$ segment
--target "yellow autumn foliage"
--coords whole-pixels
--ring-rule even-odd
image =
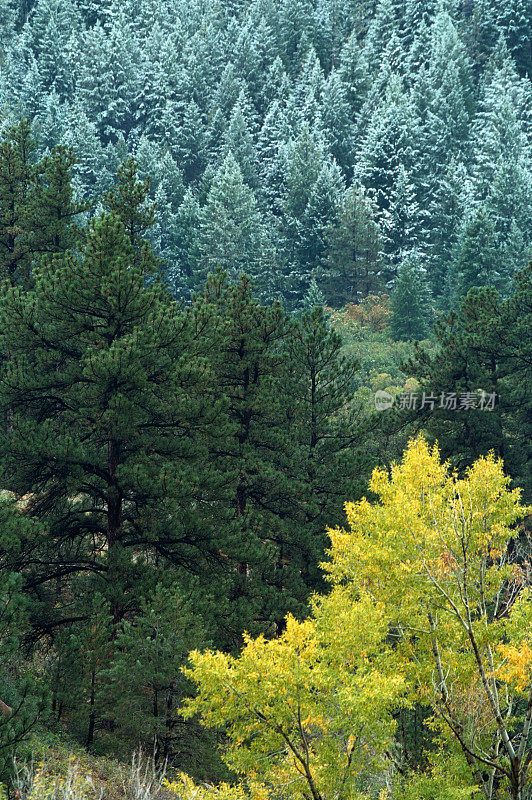
[[[275,640],[247,637],[239,657],[211,651],[191,653],[187,674],[197,686],[197,696],[186,704],[185,715],[197,714],[207,726],[223,727],[228,739],[224,759],[241,778],[241,787],[251,794],[253,780],[282,800],[354,800],[362,797],[369,778],[382,774],[384,764],[393,776],[394,713],[405,702],[420,702],[433,710],[432,725],[441,745],[425,775],[396,776],[393,797],[428,799],[437,795],[438,781],[452,799],[490,795],[490,786],[501,785],[510,797],[518,797],[531,778],[526,743],[532,731],[531,647],[532,641],[532,605],[523,564],[510,556],[509,543],[518,536],[517,521],[531,512],[520,504],[520,490],[511,490],[501,462],[490,455],[477,460],[463,477],[458,477],[421,436],[410,442],[401,462],[373,472],[370,488],[378,499],[346,504],[348,528],[331,530],[330,560],[322,566],[332,586],[329,595],[312,599],[310,616],[302,622],[288,616],[284,632]],[[517,695],[528,697],[528,710],[515,717]],[[222,789],[233,800],[241,789]]]

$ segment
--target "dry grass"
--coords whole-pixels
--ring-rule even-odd
[[[126,766],[107,759],[94,758],[83,753],[72,755],[52,751],[36,762],[15,763],[15,772],[13,787],[17,797],[23,800],[175,800],[175,794],[165,789],[163,783],[166,776],[166,768],[156,767],[152,759],[140,753],[135,754],[130,765]]]

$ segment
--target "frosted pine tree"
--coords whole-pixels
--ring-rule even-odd
[[[72,99],[76,72],[76,63],[72,56],[79,47],[78,39],[81,33],[81,17],[75,4],[70,0],[38,0],[30,21],[24,26],[20,40],[20,46],[34,56],[38,62],[40,91],[46,93],[54,89],[62,99]]]
[[[279,205],[285,174],[285,166],[284,151],[290,139],[291,127],[284,108],[279,101],[275,100],[271,104],[257,139],[257,148],[259,164],[260,184],[261,195],[268,200],[271,209],[276,209]]]
[[[380,67],[383,56],[396,29],[397,23],[396,15],[397,11],[398,0],[378,0],[376,10],[364,41],[364,55],[369,67],[370,73],[376,74]]]
[[[532,73],[532,17],[529,0],[505,0],[505,2],[496,5],[497,23],[506,40],[509,50],[515,61],[520,75],[530,77]]]
[[[311,48],[305,58],[300,71],[294,82],[293,94],[291,100],[291,105],[301,120],[305,120],[310,124],[314,124],[319,113],[322,95],[325,83],[325,77],[319,60],[315,50]]]
[[[306,207],[301,217],[301,236],[298,254],[298,261],[302,274],[314,274],[324,268],[327,254],[327,231],[338,221],[338,215],[345,188],[341,172],[336,162],[332,160],[324,163],[311,190]]]
[[[228,126],[224,134],[221,154],[223,158],[230,152],[238,164],[243,178],[247,185],[255,189],[258,184],[258,161],[253,138],[249,129],[244,110],[244,103],[239,100],[232,111]]]
[[[353,32],[343,47],[340,54],[338,71],[344,86],[351,119],[354,120],[366,99],[370,84],[368,65],[362,46],[355,32]]]
[[[172,150],[173,155],[183,172],[185,182],[190,183],[198,179],[207,162],[207,131],[200,108],[192,99],[184,103],[180,111],[180,124],[174,127],[175,133],[169,144]],[[172,114],[172,125],[176,122],[175,118]],[[167,107],[168,112],[171,113],[171,108]],[[167,131],[169,126],[165,126]]]
[[[413,250],[418,251],[424,249],[426,235],[423,226],[426,216],[422,211],[416,199],[416,189],[410,174],[404,166],[400,164],[390,195],[388,206],[384,211],[381,218],[381,226],[383,237],[383,249],[386,260],[392,272],[395,273],[398,265],[409,251]]]
[[[77,197],[85,199],[95,199],[107,191],[112,181],[115,170],[114,166],[111,162],[109,151],[102,145],[95,122],[87,116],[82,103],[78,100],[71,107],[65,118],[65,126],[61,139],[62,143],[72,148],[76,155],[76,163],[73,170],[73,183]]]
[[[328,149],[346,176],[351,176],[355,157],[354,146],[354,131],[346,89],[338,71],[332,71],[325,83],[322,91],[321,112],[321,117],[326,140],[328,145]]]
[[[199,212],[199,223],[195,245],[195,252],[198,277],[203,278],[220,268],[224,270],[233,282],[243,273],[250,275],[260,288],[269,284],[272,278],[274,261],[272,248],[252,191],[244,182],[239,166],[230,153],[216,172],[205,205]]]
[[[486,84],[480,101],[478,113],[473,121],[473,150],[474,166],[473,171],[480,194],[485,193],[501,161],[517,163],[530,157],[530,144],[527,137],[528,125],[529,105],[532,98],[529,82],[520,80],[512,60],[505,50],[505,45],[501,42],[494,56],[493,65],[488,71]]]
[[[405,92],[402,79],[397,75],[392,75],[384,97],[374,111],[363,141],[360,146],[360,151],[355,168],[355,178],[374,196],[379,210],[387,209],[400,165],[409,170],[416,161],[419,135],[416,111],[409,94]]]

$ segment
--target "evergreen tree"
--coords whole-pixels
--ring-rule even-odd
[[[244,276],[234,285],[228,285],[222,273],[209,279],[201,304],[206,304],[217,344],[212,353],[217,391],[227,396],[230,436],[219,453],[229,492],[232,521],[229,526],[239,554],[237,573],[239,580],[229,591],[233,612],[261,627],[282,620],[285,610],[301,611],[309,590],[301,576],[302,553],[296,543],[300,532],[294,530],[294,498],[300,490],[300,480],[294,467],[288,403],[286,356],[282,349],[289,331],[289,320],[279,304],[262,307],[253,295],[250,280]]]
[[[497,8],[488,0],[478,0],[467,8],[468,16],[465,34],[469,52],[472,54],[477,70],[485,66],[500,34],[497,18]]]
[[[381,235],[375,219],[375,211],[370,202],[363,192],[355,187],[349,187],[343,197],[336,224],[332,225],[327,232],[328,252],[322,282],[328,301],[334,306],[340,306],[348,302],[356,302],[380,288],[383,281],[383,266],[381,256]]]
[[[270,111],[271,105],[277,101],[286,101],[290,93],[290,80],[287,75],[281,58],[278,55],[267,70],[265,79],[263,79],[262,92],[265,104]]]
[[[282,194],[279,201],[281,215],[280,224],[280,236],[287,273],[287,292],[295,292],[295,298],[291,298],[290,302],[298,303],[301,298],[301,286],[307,284],[311,269],[319,263],[322,252],[315,253],[313,249],[317,236],[321,238],[327,226],[335,216],[333,211],[340,188],[340,176],[335,175],[333,166],[327,164],[323,138],[317,130],[313,130],[305,123],[296,139],[291,139],[279,154],[279,167],[283,175]],[[310,203],[312,197],[313,204],[319,205],[323,201],[328,207],[321,219],[316,220],[317,226],[307,232],[303,231],[305,215],[309,214],[309,222],[314,215]],[[318,179],[321,185],[321,190],[318,186]]]
[[[299,447],[297,452],[299,473],[304,483],[299,505],[301,533],[306,532],[307,543],[302,539],[300,547],[312,548],[305,561],[308,583],[320,585],[315,568],[325,543],[323,536],[326,517],[340,519],[346,498],[360,495],[369,464],[359,448],[361,431],[352,400],[358,363],[344,355],[342,339],[332,327],[322,305],[313,305],[298,316],[289,341],[290,363],[293,373],[291,388],[295,410],[294,421]]]
[[[26,293],[14,287],[2,299],[2,351],[10,356],[3,362],[0,383],[2,407],[12,421],[2,433],[2,485],[19,495],[32,494],[32,513],[45,520],[49,538],[42,541],[41,573],[34,580],[44,585],[53,576],[59,583],[62,576],[89,569],[98,591],[109,601],[114,620],[119,620],[134,603],[149,550],[170,562],[190,568],[208,556],[209,524],[203,525],[193,511],[206,492],[211,479],[202,474],[203,431],[216,428],[219,404],[205,405],[202,397],[208,374],[201,360],[193,358],[192,332],[185,314],[179,312],[156,280],[146,284],[146,270],[153,270],[150,256],[137,260],[122,223],[115,215],[103,215],[92,224],[82,254],[67,253],[39,267],[34,291]],[[60,615],[61,598],[57,599],[57,611]]]
[[[479,186],[479,191],[483,197],[501,161],[514,163],[527,162],[530,158],[530,144],[527,138],[527,106],[530,101],[529,89],[517,76],[514,65],[504,47],[498,51],[493,70],[489,75],[480,102],[479,110],[473,122],[473,146],[474,174]]]
[[[308,51],[312,38],[312,31],[311,26],[313,18],[311,0],[304,0],[296,5],[288,0],[282,0],[277,11],[275,23],[270,23],[271,27],[275,34],[277,50],[283,59],[288,72],[292,75],[297,74]]]
[[[166,267],[167,280],[175,296],[179,296],[182,280],[190,290],[197,282],[197,277],[193,274],[196,264],[194,251],[196,232],[200,216],[200,206],[193,192],[189,188],[185,194],[183,201],[175,214],[173,221],[172,248],[175,255],[175,260],[170,262]]]
[[[85,32],[82,42],[82,47],[77,88],[77,93],[89,118],[95,123],[103,143],[115,142],[120,132],[126,139],[137,123],[136,112],[130,101],[130,97],[137,97],[139,76],[134,67],[140,57],[135,39],[121,26],[114,24],[107,33],[98,22],[94,27]]]
[[[61,145],[37,163],[34,159],[36,145],[31,136],[30,124],[26,121],[7,131],[0,148],[0,273],[12,283],[28,284],[33,268],[44,255],[61,252],[75,245],[79,232],[75,220],[83,207],[73,201],[71,182],[71,170],[74,164],[73,154]]]
[[[240,100],[233,109],[223,140],[222,155],[224,159],[229,152],[238,164],[243,179],[247,185],[256,190],[258,183],[258,166],[254,143],[246,120]]]
[[[486,200],[486,208],[489,215],[493,220],[504,264],[503,283],[508,284],[510,277],[526,266],[532,247],[531,203],[532,191],[532,174],[523,159],[520,163],[501,162],[489,188]]]
[[[360,111],[367,96],[370,84],[368,67],[362,47],[356,31],[352,32],[341,51],[338,70],[343,84],[350,112],[350,116],[353,121]]]
[[[54,88],[62,99],[73,97],[75,64],[69,54],[76,48],[81,27],[81,21],[78,9],[72,0],[38,0],[29,22],[23,28],[21,39],[21,46],[28,49],[38,60],[40,84],[40,88],[43,95]]]
[[[419,168],[423,175],[425,189],[419,197],[424,206],[429,205],[438,188],[449,161],[453,158],[462,159],[466,156],[472,103],[473,87],[470,63],[453,21],[447,13],[440,13],[436,18],[431,31],[430,52],[427,68],[420,73],[414,89],[421,125],[422,146],[420,150]]]
[[[96,702],[105,710],[106,723],[113,729],[110,737],[128,758],[132,743],[153,754],[155,764],[166,763],[169,759],[183,761],[196,773],[212,774],[214,757],[208,752],[215,746],[210,737],[204,734],[195,726],[186,724],[178,712],[184,698],[192,693],[181,671],[189,651],[204,644],[205,640],[200,620],[180,594],[179,589],[159,584],[151,596],[142,600],[138,614],[131,620],[125,620],[118,630],[111,662],[101,670],[101,684]]]
[[[93,27],[99,22],[104,28],[108,23],[110,19],[112,0],[78,0],[79,7],[83,14],[85,19],[85,23],[87,27]]]
[[[422,227],[425,215],[421,210],[416,198],[416,189],[410,174],[401,163],[398,169],[387,203],[387,207],[381,215],[381,227],[384,243],[383,250],[391,271],[395,274],[398,264],[407,252],[412,249],[421,249],[424,238],[424,232]]]
[[[40,146],[39,150],[45,152],[53,149],[61,138],[65,126],[66,116],[66,103],[61,103],[59,96],[54,87],[50,92],[44,96],[42,106],[33,119],[33,129]]]
[[[316,307],[323,307],[325,302],[324,296],[320,289],[316,281],[313,277],[309,283],[308,288],[303,298],[301,305],[301,309],[305,311],[312,310]]]
[[[122,223],[135,257],[137,265],[142,261],[145,269],[148,269],[148,260],[153,260],[153,255],[150,248],[145,248],[146,234],[155,222],[155,205],[148,201],[150,182],[149,177],[142,181],[138,179],[138,163],[133,159],[128,159],[119,168],[117,176],[117,184],[106,194],[105,201],[107,207]]]
[[[34,176],[34,167],[31,157],[35,149],[35,143],[31,136],[30,125],[26,120],[7,131],[0,146],[0,252],[2,277],[14,281],[21,276],[27,276],[30,268],[26,212],[31,183]]]
[[[177,211],[185,195],[185,190],[183,176],[169,149],[152,141],[143,135],[140,139],[134,157],[138,164],[138,172],[141,179],[150,178],[150,197],[152,201],[160,187],[164,192],[171,205],[173,211]]]
[[[401,170],[403,175],[409,174],[418,161],[417,155],[418,119],[411,97],[404,92],[401,79],[394,74],[390,80],[386,93],[386,99],[375,110],[362,143],[360,157],[355,170],[355,177],[364,187],[370,191],[377,203],[379,210],[384,211],[389,209],[392,198]]]
[[[425,270],[421,265],[419,255],[411,253],[404,258],[399,268],[397,282],[391,299],[392,315],[391,329],[395,338],[403,340],[414,339],[421,339],[428,330],[430,319],[429,294],[426,282]]]
[[[314,124],[320,108],[320,103],[325,81],[325,77],[321,65],[314,48],[310,48],[306,55],[299,73],[294,81],[292,94],[290,100],[293,111],[299,120],[306,120],[310,125]]]
[[[233,156],[229,154],[216,173],[204,207],[200,211],[196,242],[197,279],[205,278],[209,272],[214,272],[218,268],[225,270],[232,280],[236,280],[240,274],[246,273],[255,278],[259,286],[266,288],[274,278],[272,250],[252,190],[245,184],[239,167]]]
[[[234,51],[234,64],[238,76],[246,82],[254,105],[259,112],[264,112],[270,99],[265,89],[265,76],[269,71],[277,58],[274,37],[269,25],[264,16],[260,16],[259,20],[254,20],[251,14],[247,14],[239,32]]]
[[[496,21],[499,29],[503,34],[519,71],[522,76],[532,77],[532,17],[527,0],[509,0],[509,2],[496,8]]]
[[[26,519],[12,497],[3,496],[0,502],[0,780],[5,781],[13,769],[13,759],[20,744],[28,737],[46,706],[46,698],[39,681],[27,668],[24,659],[26,652],[25,641],[30,629],[30,615],[34,611],[24,590],[24,580],[22,575],[13,570],[13,565],[26,543],[42,535],[41,526]]]
[[[72,585],[79,593],[76,608],[76,622],[64,628],[60,626],[55,638],[56,660],[50,681],[53,699],[52,710],[58,722],[68,715],[72,732],[85,747],[92,748],[104,729],[105,706],[102,702],[105,684],[104,671],[112,660],[114,647],[113,617],[111,613],[109,600],[84,580],[73,580]]]
[[[338,211],[344,192],[344,185],[340,171],[336,162],[324,164],[313,186],[304,212],[299,222],[301,231],[298,252],[298,260],[302,274],[320,272],[325,263],[327,246],[326,238],[328,229],[337,222]]]
[[[70,109],[65,119],[65,127],[60,142],[76,153],[76,163],[73,169],[73,184],[77,198],[93,202],[100,198],[109,188],[116,171],[112,163],[109,150],[103,146],[99,137],[96,126],[87,116],[79,103],[74,103]]]
[[[322,93],[322,100],[321,117],[329,151],[342,169],[344,175],[351,176],[353,167],[354,157],[353,137],[354,133],[350,109],[344,84],[338,72],[333,71],[325,83]]]
[[[3,4],[0,10],[0,64],[4,64],[6,56],[9,51],[12,42],[15,36],[15,28],[17,16],[16,11],[12,4],[8,2]]]
[[[378,0],[376,7],[375,14],[372,20],[364,41],[364,55],[370,70],[374,75],[378,70],[384,53],[393,35],[397,20],[397,4],[396,0]]]
[[[422,389],[435,396],[452,393],[457,399],[457,409],[463,399],[471,398],[469,411],[454,411],[452,403],[431,409],[430,404],[417,411],[418,420],[439,443],[444,457],[449,458],[456,469],[462,471],[477,457],[492,451],[503,460],[515,484],[523,488],[526,503],[532,498],[531,469],[532,449],[530,395],[530,335],[532,304],[532,265],[516,275],[514,291],[508,299],[502,299],[493,288],[484,288],[471,291],[458,310],[436,324],[436,334],[439,347],[433,355],[419,348],[407,371],[421,381]]]
[[[278,100],[274,100],[270,107],[258,136],[257,151],[259,155],[260,183],[261,194],[265,197],[274,212],[279,213],[279,208],[285,175],[285,155],[291,132],[291,127],[285,110]]]
[[[206,164],[207,150],[207,134],[201,111],[193,99],[186,103],[182,112],[182,122],[176,129],[175,134],[169,142],[175,159],[183,173],[186,183],[190,183],[198,179]],[[166,129],[169,129],[167,124]]]
[[[434,188],[428,211],[431,229],[428,241],[429,280],[434,298],[450,300],[446,294],[449,283],[451,267],[464,217],[469,213],[473,203],[474,192],[470,178],[463,163],[451,160],[446,172],[442,177],[441,183]]]
[[[494,225],[484,208],[480,207],[474,211],[470,218],[465,220],[458,238],[454,256],[449,275],[449,290],[451,298],[455,299],[464,298],[471,287],[492,286],[499,288],[503,285],[503,270],[502,257]]]

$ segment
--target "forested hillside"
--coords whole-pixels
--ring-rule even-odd
[[[531,129],[531,13],[529,0],[312,0],[202,1],[108,0],[3,0],[0,46],[1,114],[4,125],[25,116],[33,120],[41,151],[60,143],[75,148],[75,182],[78,198],[94,200],[109,188],[119,165],[129,153],[139,161],[141,176],[151,175],[150,195],[158,204],[157,223],[150,237],[176,295],[188,297],[214,267],[222,266],[231,275],[248,272],[264,299],[283,298],[291,309],[300,303],[314,277],[328,304],[338,305],[393,286],[402,269],[413,275],[417,293],[431,293],[435,306],[448,308],[473,285],[491,285],[508,294],[514,272],[525,265],[531,239],[530,133]]]
[[[441,800],[530,800],[532,796],[532,531],[532,351],[532,1],[523,0],[0,0],[0,800]]]

